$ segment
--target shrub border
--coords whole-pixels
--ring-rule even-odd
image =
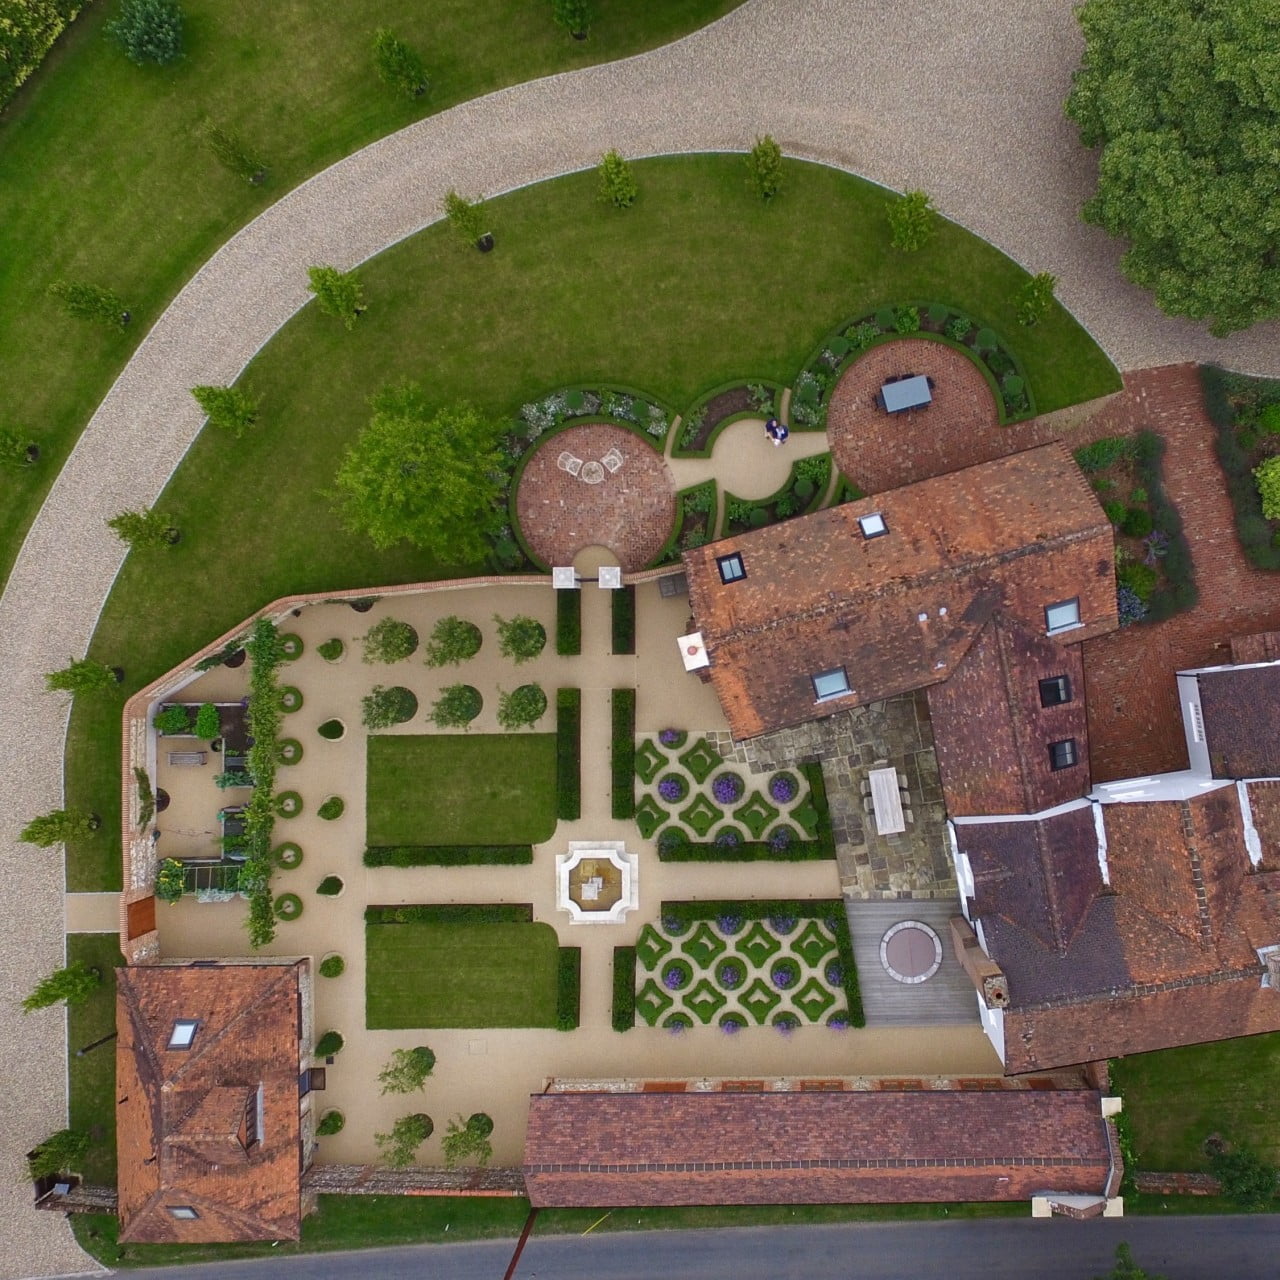
[[[533,862],[533,845],[441,845],[429,846],[402,845],[398,846],[367,846],[363,856],[363,864],[370,868],[385,867],[507,865],[527,865]]]
[[[611,695],[611,776],[611,809],[613,818],[620,820],[633,818],[635,813],[635,728],[636,692],[634,688],[615,688]]]
[[[556,590],[555,648],[558,656],[577,656],[581,654],[581,616],[582,594],[580,589],[564,590]]]
[[[633,656],[636,652],[636,589],[634,585],[628,584],[611,592],[611,654],[621,656]]]
[[[375,925],[392,925],[406,923],[450,924],[484,924],[533,923],[533,904],[491,904],[414,904],[398,906],[369,905],[365,911],[365,923]]]
[[[778,416],[781,417],[781,401],[787,389],[785,384],[769,378],[738,378],[717,385],[699,394],[680,416],[682,429],[686,419],[717,396],[740,387],[748,388],[753,385],[763,386],[773,391],[778,408]],[[668,454],[673,458],[707,458],[711,456],[719,434],[732,423],[751,417],[761,416],[761,411],[753,409],[729,415],[716,424],[704,447],[698,450],[679,448],[678,437]],[[822,429],[818,428],[798,428],[803,431]]]
[[[558,948],[556,1030],[571,1031],[578,1028],[580,1020],[581,990],[581,947],[563,947]]]
[[[615,1031],[622,1032],[635,1028],[635,998],[636,946],[615,946],[613,953],[613,997],[611,1009],[612,1026]]]
[[[556,695],[557,818],[568,821],[577,820],[581,815],[581,691],[576,688],[559,688]]]

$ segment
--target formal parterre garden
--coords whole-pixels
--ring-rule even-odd
[[[749,1026],[772,1026],[785,1033],[803,1025],[822,1025],[841,1030],[863,1023],[848,927],[841,902],[664,902],[659,923],[644,925],[634,948],[634,1013],[646,1024],[678,1032],[694,1027],[716,1026],[729,1035]]]

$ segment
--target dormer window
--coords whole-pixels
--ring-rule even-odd
[[[729,583],[746,578],[745,567],[740,553],[733,553],[725,556],[717,557],[717,564],[722,582]]]
[[[1079,597],[1046,606],[1045,612],[1046,632],[1051,635],[1081,626]]]
[[[879,511],[858,518],[858,523],[864,538],[870,539],[888,534],[887,524],[883,515]]]
[[[1051,743],[1048,748],[1051,771],[1058,771],[1074,766],[1078,763],[1078,754],[1076,740],[1072,738]]]
[[[1064,674],[1050,678],[1039,680],[1039,695],[1042,708],[1048,708],[1066,704],[1072,702],[1072,693],[1069,677]]]
[[[169,1215],[174,1219],[186,1221],[197,1220],[200,1216],[198,1212],[193,1206],[187,1205],[173,1205],[167,1207]]]
[[[821,702],[840,697],[851,692],[844,666],[813,674],[811,677],[817,702]]]
[[[168,1048],[175,1050],[185,1050],[190,1048],[194,1040],[199,1023],[194,1019],[179,1019],[174,1022],[168,1042]]]

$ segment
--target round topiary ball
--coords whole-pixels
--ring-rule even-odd
[[[330,953],[321,960],[318,967],[319,975],[326,978],[335,978],[341,976],[345,970],[345,962],[343,956],[337,953]]]
[[[293,921],[300,917],[304,908],[301,898],[295,893],[287,892],[277,897],[273,905],[274,914],[279,921]]]

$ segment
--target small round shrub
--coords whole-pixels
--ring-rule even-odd
[[[666,914],[661,917],[662,931],[670,937],[680,937],[689,931],[692,926],[691,921],[673,914]]]
[[[740,830],[732,826],[726,826],[717,833],[715,839],[716,846],[725,849],[732,849],[739,848],[743,843],[743,836]]]
[[[1153,522],[1150,513],[1144,508],[1135,506],[1127,508],[1121,522],[1121,532],[1127,536],[1139,538],[1145,537],[1153,531]]]
[[[531,660],[539,655],[546,645],[546,629],[534,618],[524,615],[519,615],[510,619],[495,617],[498,631],[500,651],[504,657],[509,657],[517,664]]]
[[[770,973],[771,982],[778,990],[787,990],[795,986],[800,977],[800,967],[794,959],[784,956],[774,961]]]
[[[830,959],[824,967],[824,980],[833,987],[839,987],[843,985],[844,971],[842,963],[837,959]]]
[[[342,739],[345,735],[346,730],[344,722],[335,718],[326,721],[319,726],[318,732],[320,736],[330,741],[337,741]]]
[[[377,684],[370,693],[362,698],[362,719],[365,726],[372,729],[388,728],[409,721],[418,711],[418,701],[416,695],[410,690],[402,686],[385,687]]]
[[[773,1016],[772,1025],[784,1035],[789,1035],[800,1026],[800,1021],[797,1015],[789,1011],[782,1011]]]
[[[299,918],[303,910],[303,902],[297,893],[287,892],[278,896],[275,900],[273,906],[274,913],[277,919],[283,921],[291,921]]]
[[[692,1019],[688,1014],[681,1012],[674,1012],[667,1015],[663,1023],[663,1028],[675,1034],[681,1034],[693,1027]]]
[[[790,849],[795,837],[794,829],[786,825],[779,825],[768,834],[767,841],[770,852],[777,854],[784,854]]]
[[[676,749],[684,746],[687,741],[687,731],[671,728],[667,728],[659,732],[658,737],[659,743],[665,747]]]
[[[287,713],[295,712],[301,708],[304,700],[301,692],[296,686],[284,686],[279,691],[279,703],[281,710]]]
[[[284,765],[294,765],[300,762],[303,756],[303,747],[299,740],[291,737],[280,741],[277,746],[277,756],[280,763]]]
[[[345,1124],[345,1118],[342,1112],[338,1110],[328,1110],[322,1116],[317,1124],[315,1132],[317,1136],[333,1136],[341,1132]]]
[[[174,0],[123,0],[119,17],[107,25],[106,32],[119,44],[130,61],[139,66],[150,62],[165,66],[181,57],[183,50],[183,13]]]
[[[532,684],[521,685],[511,692],[500,692],[496,719],[504,729],[511,730],[532,726],[545,714],[548,704],[547,695],[540,685]]]
[[[743,923],[743,918],[740,914],[732,913],[725,913],[717,916],[716,925],[720,932],[727,936],[732,936],[741,930]]]
[[[724,805],[736,804],[741,798],[745,789],[744,781],[738,774],[730,772],[722,772],[713,780],[711,790],[713,799],[719,804]]]
[[[317,894],[324,896],[337,896],[342,892],[344,885],[342,878],[336,875],[329,875],[322,879],[316,890]]]
[[[442,689],[427,718],[439,728],[463,728],[478,716],[483,707],[483,698],[475,687],[460,683]]]
[[[395,618],[385,618],[374,624],[362,639],[363,658],[366,663],[390,664],[407,659],[417,650],[419,643],[418,632],[409,624]]]
[[[295,633],[287,633],[279,638],[280,649],[282,658],[286,661],[295,661],[301,656],[305,648],[302,638]]]
[[[288,790],[278,794],[275,798],[275,811],[277,816],[281,818],[290,818],[295,817],[302,812],[303,802],[300,793],[295,790]]]
[[[731,991],[740,987],[745,979],[745,969],[742,962],[734,957],[720,960],[715,973],[717,984],[726,991]]]
[[[775,802],[781,804],[789,803],[797,797],[799,789],[798,782],[794,774],[787,772],[781,772],[772,777],[768,785],[768,791],[771,799]]]
[[[725,1034],[734,1035],[746,1027],[746,1019],[739,1013],[731,1011],[722,1014],[719,1020],[719,1027]]]
[[[482,644],[482,634],[478,626],[455,615],[440,619],[435,625],[424,650],[424,659],[427,666],[436,667],[447,665],[457,665],[475,656]]]
[[[491,1117],[486,1113],[473,1113],[468,1119],[466,1125],[467,1129],[481,1138],[487,1138],[493,1133],[494,1123]]]
[[[672,825],[662,829],[657,838],[657,847],[660,855],[670,855],[682,848],[687,838],[682,828],[677,825]]]
[[[335,1030],[328,1030],[320,1038],[315,1047],[315,1057],[327,1057],[332,1056],[341,1051],[345,1043],[342,1034]]]
[[[678,957],[668,960],[664,965],[661,972],[662,985],[669,991],[679,991],[688,985],[692,978],[692,969],[688,962]]]
[[[689,789],[687,780],[681,775],[676,773],[668,773],[659,780],[657,787],[657,792],[660,799],[667,803],[677,803],[684,800],[688,794]]]
[[[300,846],[294,842],[284,842],[273,849],[271,855],[272,862],[277,866],[283,869],[295,869],[303,862],[303,852]]]
[[[843,1031],[848,1030],[851,1024],[847,1013],[843,1012],[835,1012],[828,1016],[826,1023],[827,1027],[839,1031]]]
[[[317,812],[319,817],[324,820],[331,821],[341,817],[345,809],[345,801],[339,796],[329,796],[320,806]]]
[[[337,978],[345,972],[345,960],[340,954],[334,953],[324,957],[318,967],[320,976],[327,978]]]
[[[320,644],[317,648],[317,652],[326,662],[333,663],[339,661],[345,654],[345,644],[341,639],[334,637]]]

